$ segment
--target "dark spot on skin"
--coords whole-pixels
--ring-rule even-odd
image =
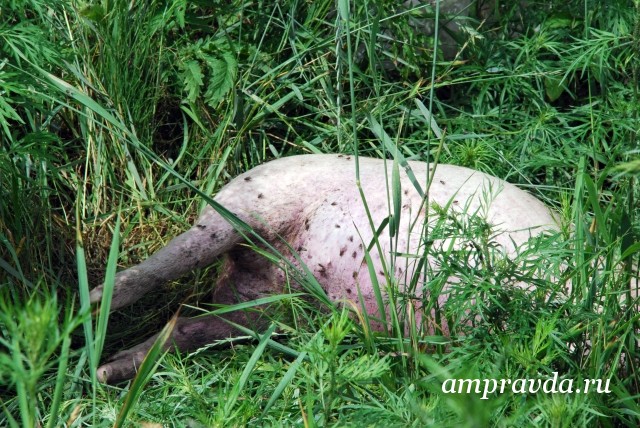
[[[342,256],[343,256],[346,251],[347,251],[347,247],[345,246],[343,246],[340,250],[340,251],[339,255]]]
[[[356,279],[358,277],[358,273],[357,271],[353,271],[352,276],[353,279]]]
[[[408,190],[405,189],[404,191],[404,195],[408,195],[409,191],[408,193]]]
[[[202,230],[206,229],[207,226],[206,225],[198,224],[197,223],[196,227]]]
[[[358,249],[363,249],[363,245],[361,242],[358,247],[360,248]]]
[[[326,277],[326,269],[324,265],[320,264],[317,265],[321,268],[318,271],[322,277]]]
[[[308,224],[305,224],[305,230],[307,230],[308,231],[310,227],[309,226]]]
[[[253,179],[249,176],[247,177],[246,178],[245,176],[244,181],[248,181],[247,182],[252,180]]]
[[[409,208],[409,204],[404,204],[402,208],[405,210]]]
[[[349,236],[348,240],[351,242],[353,242],[353,236]]]
[[[460,202],[458,200],[454,200],[453,203],[454,204],[456,205]]]
[[[332,201],[331,206],[333,206],[337,205],[337,202],[333,202]]]
[[[214,232],[210,234],[210,239],[214,240],[217,239],[217,234]]]
[[[355,258],[353,259],[357,258],[357,253],[355,250],[352,254],[352,258]]]
[[[340,154],[339,156],[338,154],[338,158],[340,158],[344,157],[344,156]]]
[[[262,193],[261,193],[259,194],[258,194],[257,198],[260,199],[262,199],[264,197]]]
[[[337,228],[341,228],[341,226],[337,224],[334,226]]]
[[[444,182],[446,181],[441,180],[438,181],[443,185],[447,184]]]
[[[352,157],[348,156],[347,155],[346,160],[350,160],[351,158]]]
[[[352,290],[348,288],[346,290],[347,294],[351,294],[352,292]]]
[[[379,273],[377,274],[384,276],[384,272],[381,270],[377,272]]]

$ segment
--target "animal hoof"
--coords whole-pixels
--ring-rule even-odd
[[[97,286],[99,287],[96,287],[90,291],[90,301],[91,303],[95,303],[100,302],[103,292],[102,286]]]
[[[97,377],[100,382],[110,384],[118,383],[133,378],[136,374],[141,363],[144,358],[145,354],[144,352],[133,352],[123,351],[115,355],[111,361],[101,366],[97,370]]]

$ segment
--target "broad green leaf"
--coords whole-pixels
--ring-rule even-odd
[[[207,57],[207,61],[210,68],[210,78],[205,97],[206,102],[214,108],[233,87],[237,76],[238,65],[235,56],[229,52],[223,52],[221,56],[217,58]]]
[[[200,65],[197,60],[188,60],[181,63],[182,75],[184,89],[187,93],[187,100],[190,102],[195,102],[200,93],[200,89],[204,83],[203,79],[204,77]]]

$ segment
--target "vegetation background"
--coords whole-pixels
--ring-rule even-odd
[[[438,2],[345,1],[156,0],[144,1],[5,0],[0,7],[0,397],[2,426],[454,426],[636,426],[640,425],[639,316],[628,290],[631,266],[638,261],[639,83],[640,61],[640,1],[473,1],[463,13],[445,14]],[[293,296],[278,302],[290,316],[273,322],[288,338],[275,343],[266,332],[247,333],[258,339],[191,355],[153,355],[134,382],[116,386],[99,385],[94,374],[100,359],[140,341],[163,326],[181,303],[204,303],[214,270],[196,273],[110,317],[107,337],[105,311],[92,321],[87,291],[119,268],[135,264],[188,226],[203,205],[197,193],[213,194],[234,175],[270,159],[300,153],[350,153],[387,158],[396,148],[406,158],[453,163],[479,169],[520,185],[559,211],[563,226],[560,236],[544,238],[515,262],[468,264],[469,254],[440,254],[444,271],[467,279],[450,297],[450,304],[434,311],[455,324],[451,337],[425,336],[410,316],[390,326],[390,334],[373,336],[344,314]],[[610,379],[610,394],[497,394],[484,401],[477,394],[442,394],[441,385],[446,378],[546,378],[554,372],[567,379]],[[469,223],[447,232],[488,247],[487,232]],[[503,286],[513,277],[535,282],[538,292],[527,293]],[[568,299],[552,298],[570,280],[574,288]],[[400,313],[410,315],[410,308],[399,304]]]

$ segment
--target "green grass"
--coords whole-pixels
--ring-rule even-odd
[[[640,3],[636,2],[533,2],[524,10],[515,2],[498,1],[491,19],[456,17],[466,35],[455,58],[445,57],[433,35],[419,32],[419,20],[437,17],[440,27],[449,18],[421,5],[405,11],[389,1],[339,2],[108,1],[92,3],[13,1],[0,10],[0,426],[138,426],[145,422],[175,426],[636,426],[640,423],[639,314],[627,291],[632,267],[639,260],[638,200]],[[306,298],[292,292],[271,302],[281,310],[267,331],[246,332],[253,340],[219,344],[189,355],[164,355],[155,349],[133,382],[117,386],[100,385],[94,374],[100,360],[159,331],[183,303],[203,306],[216,268],[194,273],[108,318],[108,293],[98,315],[88,305],[87,289],[147,257],[188,226],[211,196],[234,175],[270,159],[301,153],[339,152],[389,158],[389,213],[398,212],[398,172],[407,158],[452,163],[482,170],[519,185],[557,210],[562,227],[558,234],[539,238],[509,263],[493,253],[491,231],[484,224],[437,212],[431,238],[452,237],[479,250],[471,253],[433,247],[427,250],[440,263],[439,273],[423,269],[431,295],[438,294],[449,276],[461,278],[443,307],[434,298],[423,302],[427,311],[450,326],[451,336],[441,336],[417,321],[410,297],[398,290],[396,277],[376,284],[379,292],[389,291],[397,309],[385,317],[390,334],[372,333],[367,314],[330,307],[309,272],[287,272],[303,282]],[[475,394],[443,394],[442,383],[459,378],[499,379],[546,378],[557,371],[563,379],[610,379],[610,394],[495,394],[485,401]],[[537,285],[530,293],[513,286],[517,280]],[[559,290],[571,281],[572,294],[564,299]],[[399,278],[412,288],[421,278]],[[388,272],[405,258],[389,259]],[[185,306],[182,313],[199,313]]]

